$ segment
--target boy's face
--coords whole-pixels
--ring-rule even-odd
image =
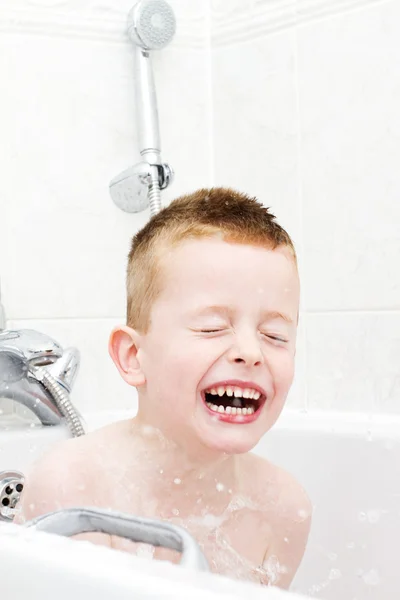
[[[254,246],[228,243],[217,238],[185,241],[169,253],[162,265],[162,291],[152,307],[150,328],[147,334],[141,336],[137,356],[146,381],[140,392],[139,414],[149,423],[163,430],[176,441],[230,454],[249,451],[275,422],[282,409],[294,376],[294,361],[299,299],[299,283],[297,269],[289,250],[283,247],[273,251]]]

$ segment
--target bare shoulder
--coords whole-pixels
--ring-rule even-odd
[[[248,485],[252,486],[252,491],[258,504],[265,504],[265,509],[269,508],[278,511],[283,518],[293,518],[296,520],[303,520],[306,514],[311,514],[311,502],[306,492],[302,486],[294,476],[284,469],[259,456],[250,453],[245,456],[246,466],[246,471],[249,476],[249,480]]]
[[[283,588],[288,588],[295,574],[304,554],[311,526],[312,510],[312,504],[306,492],[296,478],[285,470],[258,456],[250,454],[246,456],[246,471],[255,482],[252,492],[256,505],[260,507],[270,533],[265,540],[265,551],[263,564],[268,570],[271,564],[275,564],[276,574],[275,584]],[[261,536],[265,530],[261,524],[259,530]],[[251,486],[251,480],[246,484]]]
[[[74,506],[93,504],[100,480],[98,475],[105,459],[109,458],[113,447],[109,439],[118,439],[118,431],[121,427],[120,424],[114,424],[81,437],[63,441],[51,447],[31,468],[26,474],[24,489],[19,506],[20,512],[15,522],[23,522],[52,511]]]

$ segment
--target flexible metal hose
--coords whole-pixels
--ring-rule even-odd
[[[160,211],[162,207],[161,202],[161,194],[158,175],[158,170],[156,165],[152,165],[150,169],[150,180],[148,198],[149,198],[150,214],[152,218],[155,215]]]
[[[35,367],[31,366],[30,370],[37,380],[41,382],[46,389],[50,392],[58,409],[67,422],[69,428],[73,437],[78,437],[86,434],[81,421],[81,417],[71,402],[67,390],[61,386],[51,374],[44,367]]]

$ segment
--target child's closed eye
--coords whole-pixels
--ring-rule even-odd
[[[289,341],[289,340],[281,336],[272,334],[262,333],[263,336],[274,341],[284,343],[288,343]]]

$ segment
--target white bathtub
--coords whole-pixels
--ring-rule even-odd
[[[268,433],[256,449],[258,453],[283,466],[296,475],[308,492],[314,505],[313,525],[307,551],[292,587],[293,591],[328,600],[393,600],[400,595],[400,559],[398,549],[400,537],[400,417],[370,418],[354,415],[315,413],[303,414],[286,412],[272,431]],[[7,430],[0,430],[0,470],[18,470],[24,472],[30,463],[55,441],[68,436],[63,428],[25,429],[10,426]],[[126,418],[127,414],[104,413],[86,417],[90,430],[118,418]],[[1,554],[3,546],[0,542],[0,564],[4,565]],[[62,538],[58,543],[75,544]]]

